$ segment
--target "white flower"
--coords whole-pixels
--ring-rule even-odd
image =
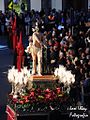
[[[54,75],[57,76],[58,76],[58,70],[60,69],[56,68],[54,72]]]
[[[21,84],[22,85],[24,80],[23,73],[24,72],[18,72],[19,77],[18,75],[19,80],[19,84]]]
[[[15,85],[19,84],[22,85],[24,83],[26,85],[30,76],[31,76],[30,72],[31,71],[26,68],[28,67],[23,67],[25,68],[21,69],[21,72],[18,72],[18,69],[15,69],[15,67],[12,67],[12,69],[8,70],[8,81],[11,83],[15,83]]]
[[[11,70],[9,70],[8,73],[8,80],[10,83],[13,82],[14,78],[14,75],[13,75]]]
[[[28,77],[26,75],[24,78],[24,84],[26,85],[28,81]]]
[[[70,84],[75,82],[75,75],[72,74],[71,71],[66,70],[66,68],[64,66],[60,65],[59,64],[59,68],[56,68],[54,74],[56,76],[59,78],[59,82],[61,82],[65,84],[63,85],[68,85],[69,87]]]
[[[10,83],[14,81],[14,77],[15,67],[13,65],[12,69],[8,70],[8,80]]]

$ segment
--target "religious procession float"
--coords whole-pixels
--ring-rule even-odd
[[[15,119],[16,120],[17,116],[27,115],[34,114],[46,114],[48,115],[51,111],[56,110],[60,111],[62,113],[67,113],[67,109],[73,102],[69,94],[70,90],[70,86],[73,85],[73,84],[75,80],[75,76],[70,72],[72,71],[67,71],[65,67],[60,65],[59,68],[56,68],[54,74],[52,75],[41,75],[43,76],[34,75],[30,74],[30,70],[27,69],[27,67],[25,67],[19,71],[13,67],[9,70],[8,71],[8,79],[12,86],[12,91],[8,96],[7,113],[10,112],[12,116],[12,113]],[[10,116],[8,116],[8,120],[10,120]],[[11,112],[10,111],[11,109],[15,112]]]

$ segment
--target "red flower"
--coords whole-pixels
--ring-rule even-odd
[[[24,104],[24,101],[22,100],[19,101],[20,104]]]
[[[48,88],[43,92],[50,93],[52,91]]]
[[[28,98],[26,101],[25,99],[25,103],[28,103],[29,102]]]
[[[13,101],[14,103],[18,103],[18,99],[17,98],[13,98]]]
[[[52,93],[50,92],[46,94],[45,95],[45,100],[47,101],[52,100]]]
[[[31,91],[29,95],[29,97],[34,97],[35,95],[34,91]]]
[[[56,93],[52,91],[52,99],[56,99],[57,98],[57,94]]]
[[[39,88],[38,87],[36,91],[38,92],[41,92],[41,89]]]
[[[23,98],[26,100],[28,100],[29,96],[24,96]]]

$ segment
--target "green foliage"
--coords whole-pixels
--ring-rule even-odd
[[[20,5],[18,4],[13,4],[13,10],[14,8],[16,12],[19,13],[20,13]]]
[[[19,15],[21,11],[21,3],[15,4],[13,2],[13,8]],[[22,1],[25,5],[25,10],[27,10],[27,5],[26,0],[22,0]]]

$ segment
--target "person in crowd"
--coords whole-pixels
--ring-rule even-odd
[[[0,22],[1,34],[4,34],[5,32],[5,16],[2,12],[1,10],[0,12]]]
[[[21,11],[22,13],[25,12],[25,5],[22,1],[21,6]]]
[[[51,12],[49,16],[48,17],[48,28],[49,30],[53,28],[55,24],[55,17],[52,12]]]
[[[66,66],[66,57],[65,57],[63,52],[60,51],[59,53],[58,66],[61,65]]]
[[[20,13],[17,18],[17,25],[19,30],[23,31],[23,35],[25,32],[25,25],[24,14],[22,13]]]
[[[11,23],[10,19],[10,15],[6,14],[5,19],[5,29],[6,35],[9,30],[11,26],[10,25],[10,21]]]
[[[25,16],[25,28],[26,36],[29,35],[30,31],[30,16],[28,12]]]
[[[85,79],[83,81],[84,94],[84,101],[87,105],[87,106],[90,110],[90,101],[89,103],[90,99],[90,94],[89,96],[90,92],[90,73],[88,72],[89,73],[85,73]]]

